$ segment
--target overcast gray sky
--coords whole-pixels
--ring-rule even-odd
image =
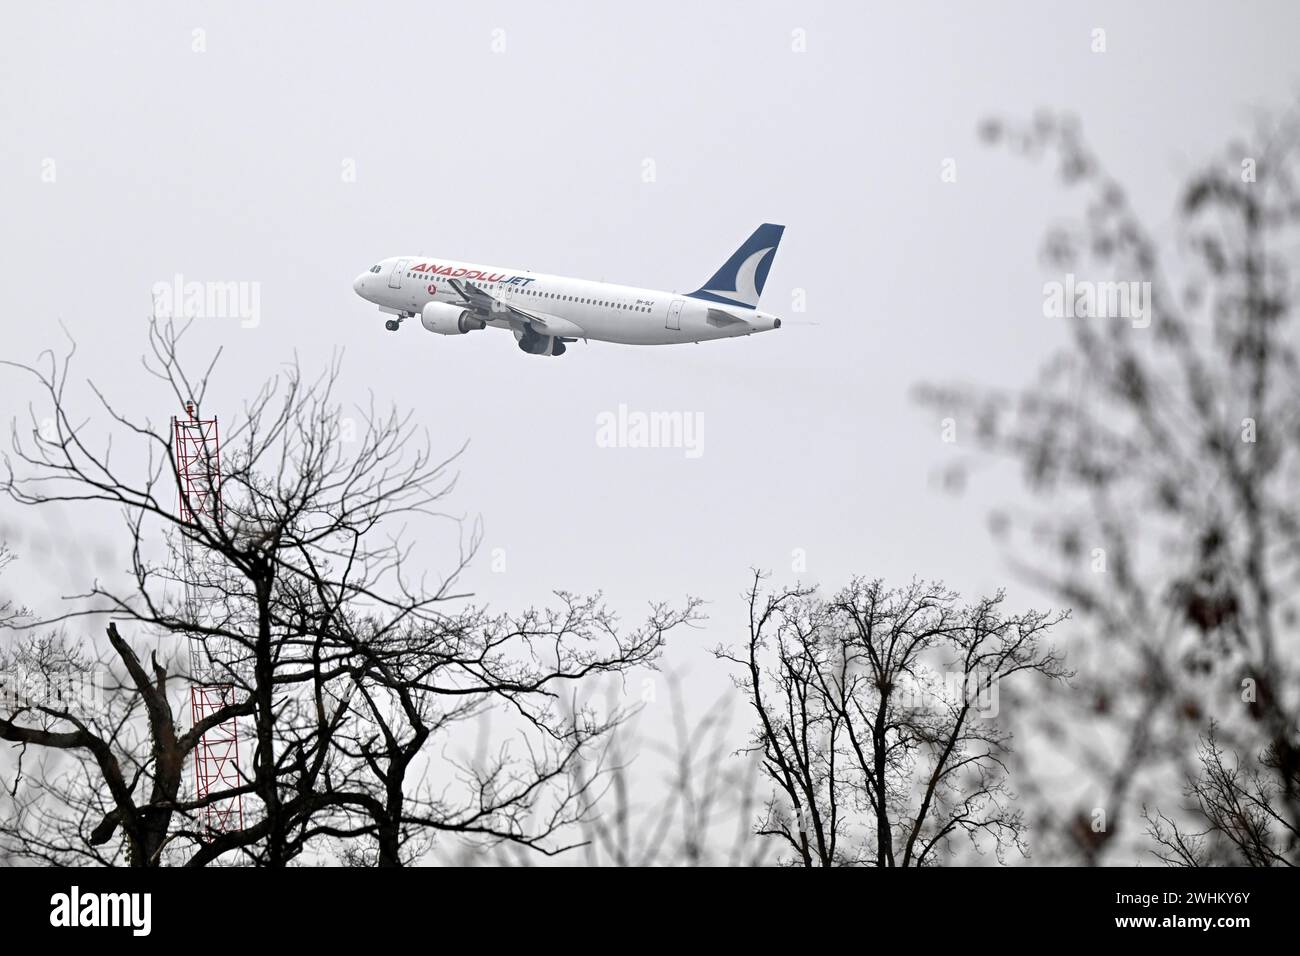
[[[227,350],[208,411],[233,418],[242,399],[296,350],[308,370],[344,350],[343,400],[377,399],[411,409],[445,452],[469,440],[451,508],[484,518],[484,552],[465,584],[503,608],[544,600],[551,589],[602,590],[631,616],[649,599],[696,594],[712,601],[709,631],[675,641],[668,659],[720,690],[720,672],[702,648],[737,636],[747,567],[758,564],[789,581],[793,549],[806,550],[807,579],[837,586],[853,574],[939,577],[968,594],[1009,582],[985,527],[988,508],[1016,493],[994,470],[959,497],[940,492],[933,475],[956,450],[940,441],[940,423],[907,394],[919,380],[1024,383],[1065,333],[1043,314],[1038,246],[1045,227],[1073,208],[1050,170],[978,144],[976,126],[988,114],[1026,119],[1038,107],[1073,109],[1094,146],[1155,223],[1166,221],[1177,184],[1262,109],[1284,104],[1296,89],[1297,8],[1263,3],[1005,4],[710,3],[260,4],[187,2],[131,5],[28,3],[7,9],[0,58],[3,358],[26,360],[61,343],[60,321],[80,343],[80,367],[133,414],[172,415],[169,398],[137,373],[152,285],[173,279],[260,282],[260,322],[200,321],[192,345]],[[762,305],[791,321],[780,331],[737,341],[655,349],[580,343],[558,360],[524,355],[504,332],[444,340],[411,323],[395,336],[349,283],[379,258],[410,252],[667,289],[696,289],[759,222],[787,224]],[[15,513],[6,506],[0,527],[23,559],[2,582],[38,608],[87,584],[91,559],[125,567],[112,512]],[[597,447],[596,417],[623,404],[637,410],[702,414],[704,452]],[[6,414],[32,394],[8,373],[0,381]],[[446,541],[427,542],[428,563],[446,564]],[[506,573],[491,573],[490,549],[504,548]],[[1106,30],[1106,52],[1091,52],[1095,27]],[[956,182],[941,179],[944,160],[955,159]]]

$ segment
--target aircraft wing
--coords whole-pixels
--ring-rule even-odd
[[[525,311],[494,297],[473,283],[450,278],[448,282],[461,297],[465,305],[484,318],[507,321],[513,328],[522,331],[529,327],[539,334],[557,336],[581,336],[581,329],[566,320]]]

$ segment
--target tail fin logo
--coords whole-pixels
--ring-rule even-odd
[[[782,225],[762,224],[702,288],[689,294],[693,297],[735,306],[756,308],[784,229]]]

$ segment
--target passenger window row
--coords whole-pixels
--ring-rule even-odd
[[[522,288],[517,291],[522,295],[572,302],[579,304],[591,304],[608,308],[614,308],[649,313],[652,307],[636,305],[608,300],[594,300],[589,298],[561,295],[551,292],[544,292]],[[428,277],[411,272],[407,274],[408,278],[426,278]],[[505,286],[498,284],[489,286],[493,291],[501,290]]]

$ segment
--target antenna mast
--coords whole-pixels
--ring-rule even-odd
[[[220,440],[217,419],[200,419],[194,402],[186,402],[186,417],[173,417],[174,441],[179,489],[178,515],[185,524],[222,521],[220,503]],[[234,688],[224,639],[206,636],[196,628],[188,637],[191,678],[191,715],[195,724],[234,702]],[[241,787],[237,719],[232,717],[206,731],[194,751],[196,798],[203,801],[211,793]],[[188,619],[199,627],[212,616],[209,602],[199,581],[202,563],[189,536],[182,533],[182,570]],[[200,819],[209,832],[227,832],[243,828],[242,796],[238,795],[211,803],[200,809]]]

